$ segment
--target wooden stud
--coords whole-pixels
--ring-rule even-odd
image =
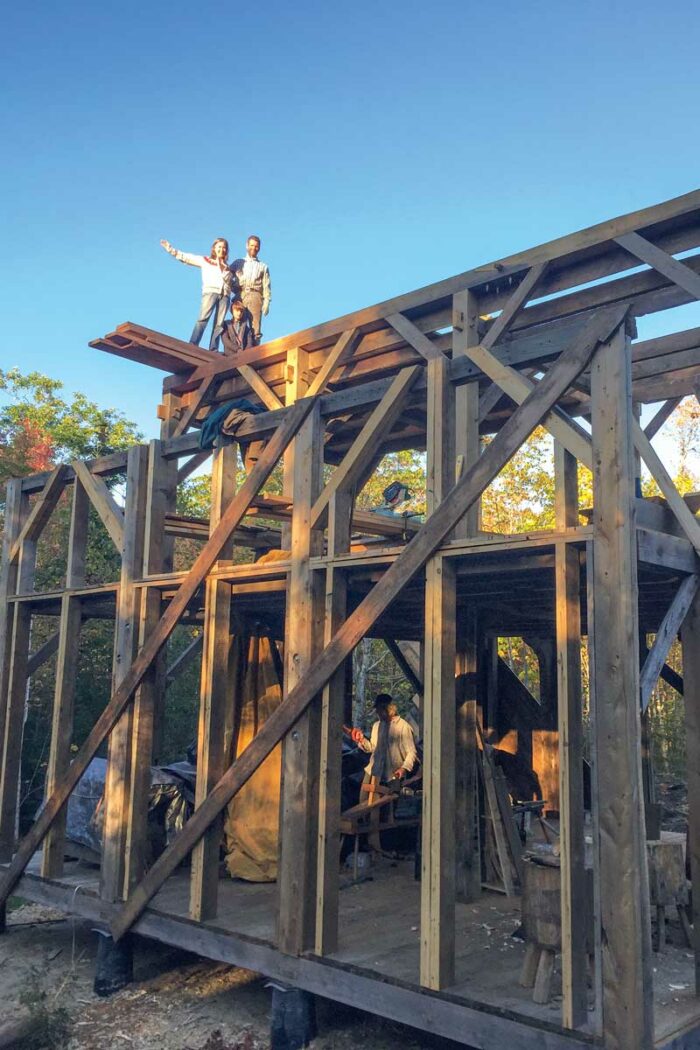
[[[632,422],[629,351],[623,328],[597,353],[591,368],[592,424],[594,448],[594,563],[593,570],[594,668],[598,689],[594,716],[599,832],[595,878],[599,880],[602,936],[603,1030],[606,1047],[649,1049],[653,1040],[653,1027],[650,925],[641,773],[636,558],[633,477],[630,432]]]

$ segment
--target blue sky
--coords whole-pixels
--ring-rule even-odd
[[[164,255],[158,243],[163,236],[185,250],[204,252],[220,234],[241,250],[248,232],[260,233],[273,281],[273,303],[265,334],[283,335],[624,212],[695,189],[699,167],[697,45],[700,34],[700,6],[694,3],[512,2],[383,3],[219,5],[129,1],[120,3],[36,3],[4,10],[0,62],[2,166],[0,170],[0,303],[3,319],[0,366],[44,371],[106,406],[118,406],[151,437],[163,374],[89,349],[86,342],[128,319],[187,339],[199,303],[199,274]],[[700,324],[698,306],[678,311],[672,327]]]

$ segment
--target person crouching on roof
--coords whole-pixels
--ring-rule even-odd
[[[228,355],[235,355],[255,346],[255,337],[248,311],[240,299],[234,299],[231,305],[232,318],[224,324],[222,335],[224,353]]]
[[[202,276],[202,297],[200,311],[189,341],[195,345],[199,345],[210,317],[214,315],[213,327],[209,347],[213,351],[217,351],[226,315],[233,282],[233,275],[228,263],[229,244],[225,238],[217,238],[212,245],[210,257],[178,251],[166,240],[161,240],[161,246],[171,255],[183,263],[200,268]]]
[[[360,729],[353,728],[351,734],[353,740],[361,750],[372,755],[365,769],[365,780],[375,776],[380,782],[403,778],[414,769],[417,759],[417,754],[414,735],[411,725],[398,714],[397,705],[389,694],[381,693],[375,698],[374,705],[378,720],[373,724],[369,741]]]

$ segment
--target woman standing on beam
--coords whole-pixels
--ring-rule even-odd
[[[171,255],[183,263],[201,268],[202,277],[202,297],[199,315],[189,341],[198,346],[210,318],[214,313],[214,320],[209,349],[217,352],[228,307],[229,299],[232,289],[233,276],[228,264],[229,244],[225,238],[217,238],[212,245],[210,257],[182,252],[176,249],[166,240],[161,240],[161,246]]]

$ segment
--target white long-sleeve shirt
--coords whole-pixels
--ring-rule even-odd
[[[228,265],[204,256],[175,250],[174,257],[185,264],[200,267],[202,276],[202,294],[229,294],[231,290],[232,275]]]
[[[413,730],[407,721],[397,715],[389,721],[377,720],[372,726],[370,739],[363,738],[357,746],[372,756],[365,770],[368,775],[375,776],[382,780],[388,780],[397,769],[401,768],[410,774],[416,762],[417,755]]]

